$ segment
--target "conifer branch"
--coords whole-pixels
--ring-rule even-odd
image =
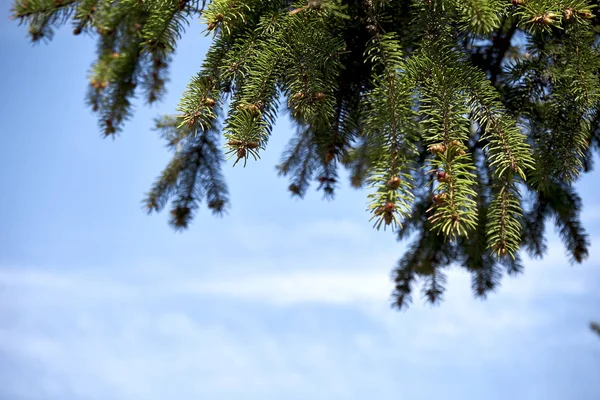
[[[283,104],[296,129],[276,169],[289,180],[291,194],[303,197],[314,179],[327,198],[337,189],[340,164],[350,170],[353,187],[369,183],[368,206],[376,226],[396,227],[399,240],[415,234],[415,240],[394,271],[396,308],[408,306],[416,280],[423,283],[422,294],[434,304],[444,295],[444,268],[456,261],[472,274],[472,291],[482,298],[497,287],[503,273],[516,274],[522,270],[519,248],[541,257],[546,252],[545,223],[551,216],[572,261],[579,264],[588,256],[590,243],[580,218],[581,200],[572,184],[592,166],[592,160],[600,145],[599,17],[594,14],[597,1],[579,0],[350,0],[212,0],[14,0],[12,17],[28,26],[32,40],[50,39],[55,30],[71,21],[74,34],[89,33],[97,39],[97,58],[91,68],[87,102],[97,114],[104,135],[114,136],[132,114],[132,101],[140,92],[148,104],[158,100],[165,91],[171,59],[190,19],[201,15],[211,42],[199,72],[190,80],[174,115],[156,122],[174,157],[147,195],[146,208],[157,212],[172,203],[172,223],[178,230],[188,225],[202,201],[218,215],[229,202],[221,167],[224,157],[218,146],[220,135],[225,137],[225,150],[239,162],[262,155]],[[525,194],[531,195],[531,204],[520,201]]]

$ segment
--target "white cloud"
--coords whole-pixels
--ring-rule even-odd
[[[547,260],[528,262],[523,276],[504,279],[502,287],[485,302],[472,298],[469,275],[457,269],[449,271],[446,298],[439,308],[423,304],[417,291],[411,310],[401,313],[390,311],[388,302],[392,287],[388,273],[399,255],[397,248],[378,244],[379,236],[363,237],[349,225],[328,222],[303,226],[310,244],[322,240],[317,231],[331,235],[339,228],[348,233],[339,237],[336,247],[354,246],[353,252],[327,252],[325,245],[310,254],[290,247],[287,257],[249,256],[243,265],[222,265],[205,273],[202,267],[192,270],[155,266],[118,271],[83,268],[77,271],[0,268],[0,289],[3,299],[0,309],[0,370],[8,377],[0,393],[16,400],[134,399],[145,400],[172,398],[183,400],[202,397],[259,399],[356,399],[374,396],[373,387],[386,388],[378,399],[394,398],[400,388],[411,399],[426,399],[445,393],[447,399],[460,398],[440,383],[439,389],[428,386],[431,376],[452,376],[455,381],[473,384],[470,379],[485,379],[485,371],[517,363],[536,369],[536,358],[555,356],[558,343],[582,356],[595,347],[584,323],[593,317],[595,292],[600,280],[596,252],[586,266],[566,267],[561,246],[551,246]],[[578,386],[594,388],[586,379],[594,361],[562,361],[554,367],[553,379],[559,383],[567,368],[578,372]],[[267,227],[263,233],[266,252],[289,239]],[[534,394],[541,380],[520,380],[518,385],[531,385]],[[501,387],[497,387],[497,396],[489,399],[505,398]],[[35,385],[24,385],[23,380],[37,380]]]

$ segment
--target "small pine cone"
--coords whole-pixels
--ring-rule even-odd
[[[394,203],[390,202],[387,202],[384,207],[384,211],[389,213],[395,210],[396,206]]]
[[[444,171],[438,171],[437,174],[437,180],[441,182],[447,182],[450,180],[450,176]]]
[[[384,218],[383,216],[386,225],[390,225],[393,221],[393,215],[391,213],[388,213],[384,214]]]
[[[462,143],[458,140],[452,140],[449,145],[452,147],[461,147],[462,145]]]
[[[247,153],[246,154],[246,149],[242,147],[237,150],[237,155],[238,159],[245,158]]]
[[[446,148],[445,148],[444,144],[440,143],[438,144],[434,144],[429,146],[429,151],[434,154],[440,154],[445,152]]]
[[[223,21],[224,17],[225,16],[221,13],[219,13],[215,15],[215,20],[219,22]]]
[[[259,142],[250,142],[245,146],[249,149],[254,149],[259,147],[260,146]]]
[[[391,189],[396,189],[399,187],[400,187],[402,181],[400,177],[396,176],[394,177],[392,177],[389,181],[388,179],[387,186]]]
[[[211,107],[215,106],[216,103],[214,99],[210,98],[205,98],[203,101],[204,105]]]
[[[215,22],[210,22],[207,27],[207,30],[210,31],[214,30],[217,26],[217,23]]]

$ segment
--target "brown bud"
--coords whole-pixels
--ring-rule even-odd
[[[443,182],[448,182],[450,179],[449,175],[444,171],[438,171],[436,176],[438,181]]]
[[[443,203],[445,200],[447,195],[445,194],[447,193],[441,193],[434,195],[432,199],[434,203],[439,204]]]
[[[550,25],[555,22],[554,18],[558,15],[557,14],[551,13],[546,13],[542,15],[535,16],[528,22],[531,22],[536,23],[544,25]]]
[[[549,26],[551,24],[556,21],[554,19],[557,15],[553,13],[547,13],[543,16],[542,23]]]
[[[300,92],[299,93],[295,93],[291,98],[294,100],[299,100],[303,98],[304,97],[304,93]]]
[[[217,24],[216,22],[210,22],[207,27],[207,30],[210,31],[214,30],[216,28]]]
[[[255,105],[256,104],[251,104],[246,107],[246,109],[252,113],[254,115],[258,114],[259,112],[259,106]]]
[[[459,220],[459,215],[455,213],[454,212],[451,216],[452,221],[455,222]]]
[[[244,143],[240,141],[235,139],[230,139],[227,144],[230,146],[240,146]]]
[[[519,6],[524,4],[526,2],[523,0],[512,0],[512,4],[515,6]]]
[[[582,9],[584,10],[578,10],[577,13],[579,17],[588,19],[593,17],[594,16],[591,11],[587,9]]]
[[[393,221],[393,215],[390,213],[386,213],[384,216],[384,220],[386,225],[390,225]]]
[[[73,30],[73,34],[76,35],[80,35],[82,32],[82,28],[78,26],[79,27],[77,27]]]
[[[429,151],[434,154],[439,154],[444,153],[446,149],[444,145],[445,144],[440,143],[438,144],[434,144],[429,146]]]
[[[103,28],[99,27],[98,29],[97,27],[97,32],[101,35],[106,36],[110,35],[112,33],[112,29],[108,28]]]
[[[237,150],[237,155],[238,159],[245,158],[246,156],[246,149],[242,147]]]
[[[453,140],[448,144],[452,147],[458,147],[462,146],[461,142],[458,140]]]
[[[385,212],[391,212],[395,210],[396,206],[394,203],[390,202],[389,202],[385,204],[384,209]]]
[[[318,101],[322,101],[324,100],[326,96],[325,93],[321,92],[318,92],[314,94],[314,99]]]
[[[572,8],[568,8],[564,10],[564,15],[566,21],[570,20],[573,16],[573,10]]]
[[[223,21],[224,17],[225,16],[221,13],[219,13],[215,15],[215,20],[219,22]]]
[[[356,188],[360,188],[362,185],[362,179],[358,176],[352,176],[351,179],[351,183],[352,187]]]
[[[215,106],[216,103],[214,99],[210,98],[205,98],[203,102],[205,106],[211,107]]]
[[[387,182],[387,186],[392,189],[396,189],[400,186],[402,181],[400,177],[396,176],[394,177],[393,177]]]
[[[258,143],[260,142],[249,142],[246,146],[247,148],[252,149],[258,148],[260,144]]]

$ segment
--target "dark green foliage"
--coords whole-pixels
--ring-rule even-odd
[[[572,262],[581,263],[588,255],[589,240],[580,220],[581,200],[572,185],[583,172],[591,170],[593,153],[600,145],[599,19],[592,13],[597,1],[578,0],[216,0],[209,2],[178,0],[14,0],[13,15],[28,25],[33,41],[51,38],[54,28],[72,21],[75,35],[84,32],[98,35],[98,58],[91,68],[88,99],[106,136],[117,134],[131,113],[131,99],[138,92],[151,104],[164,94],[168,65],[187,23],[201,17],[213,41],[200,71],[190,82],[175,116],[158,119],[157,126],[174,152],[173,159],[147,195],[147,210],[159,211],[171,201],[173,226],[186,228],[202,200],[217,214],[228,204],[227,190],[220,169],[224,157],[218,145],[220,135],[225,138],[225,152],[235,165],[258,159],[266,148],[279,112],[285,111],[297,126],[278,166],[279,173],[289,179],[291,193],[302,198],[315,180],[326,197],[332,197],[338,184],[340,166],[349,169],[352,187],[369,187],[368,208],[375,226],[396,229],[400,238],[413,241],[393,272],[395,307],[407,307],[418,280],[425,298],[434,304],[443,297],[446,269],[457,262],[472,274],[473,293],[483,298],[498,285],[504,273],[515,274],[522,270],[519,250],[525,248],[531,256],[542,257],[546,251],[545,222],[552,217]]]

